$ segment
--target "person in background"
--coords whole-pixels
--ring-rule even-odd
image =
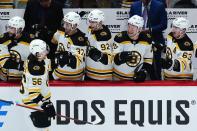
[[[31,33],[33,38],[38,38],[43,40],[49,45],[50,49],[48,56],[50,59],[54,59],[54,53],[56,50],[56,45],[52,44],[50,42],[53,35],[57,30],[61,28],[61,22],[63,18],[63,12],[62,7],[60,7],[56,0],[29,0],[27,4],[26,9],[24,15],[25,23],[26,21],[25,31]],[[52,65],[53,67],[53,62]]]
[[[23,69],[23,64],[24,62],[27,58],[29,54],[29,44],[32,39],[28,33],[24,32],[25,23],[24,19],[18,16],[14,16],[16,17],[12,17],[8,22],[6,26],[6,31],[4,34],[0,35],[0,78],[5,81],[18,80],[20,80],[22,75]]]
[[[122,0],[122,2],[121,7],[124,8],[130,8],[133,3],[137,1],[140,1],[138,0]]]
[[[81,20],[80,15],[74,12],[69,12],[64,16],[63,23],[64,31],[62,31],[58,30],[54,35],[52,41],[52,43],[56,44],[58,46],[57,49],[55,58],[57,67],[54,69],[53,74],[52,73],[54,79],[67,80],[84,80],[85,70],[85,61],[86,51],[88,43],[87,39],[85,36],[85,34],[78,29],[79,24]]]
[[[105,18],[104,13],[103,11],[96,9],[92,11],[91,11],[88,16],[88,27],[89,25],[88,31],[88,35],[89,45],[87,57],[86,62],[86,79],[103,80],[112,80],[112,38],[110,30],[103,23]]]
[[[189,21],[186,19],[182,17],[179,17],[172,21],[172,29],[170,33],[168,34],[167,38],[167,42],[165,55],[165,59],[163,60],[162,61],[164,70],[163,71],[163,79],[166,80],[192,80],[193,76],[193,66],[194,62],[192,62],[192,58],[195,57],[196,57],[196,47],[186,33],[186,32],[189,27]]]
[[[152,63],[153,59],[152,44],[151,46],[152,41],[150,37],[151,36],[144,32],[142,32],[142,29],[144,22],[143,18],[137,15],[133,15],[128,21],[128,30],[120,33],[115,36],[113,46],[114,65],[113,74],[113,79],[116,80],[133,80],[137,82],[144,82],[149,74],[151,78],[152,70]]]
[[[165,9],[165,6],[160,1],[156,0],[141,0],[132,4],[130,11],[130,16],[137,15],[142,16],[144,20],[144,24],[142,32],[144,32],[149,33],[154,43],[153,46],[154,50],[154,59],[153,63],[154,73],[152,74],[156,75],[154,77],[155,80],[161,80],[161,65],[160,61],[161,57],[161,50],[162,50],[165,43],[165,38],[164,40],[163,32],[167,27],[167,13]]]

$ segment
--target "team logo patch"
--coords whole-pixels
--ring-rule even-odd
[[[142,57],[140,53],[136,51],[132,51],[131,54],[132,52],[132,57],[130,61],[126,62],[127,65],[131,67],[136,67],[141,61]]]
[[[184,44],[185,46],[189,46],[192,45],[188,42],[185,42]]]
[[[33,70],[40,70],[40,67],[39,66],[35,66],[34,65]]]
[[[107,34],[107,33],[103,31],[103,32],[100,33],[101,36],[106,36]]]
[[[79,42],[80,41],[84,41],[84,38],[82,37],[78,37]]]

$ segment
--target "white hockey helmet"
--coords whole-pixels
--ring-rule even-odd
[[[88,20],[96,22],[101,22],[102,21],[103,23],[104,19],[104,12],[100,10],[96,9],[94,10],[93,10],[89,13],[88,18]]]
[[[144,24],[144,22],[143,18],[137,15],[132,16],[130,19],[129,17],[128,23],[132,25],[139,27],[137,28],[142,28]]]
[[[34,39],[36,40],[32,40],[30,44],[29,49],[32,54],[36,56],[37,53],[41,53],[47,51],[48,53],[49,49],[47,45],[45,41],[44,43],[44,41],[39,39]]]
[[[186,29],[186,31],[189,27],[189,21],[186,19],[182,17],[177,17],[179,18],[174,19],[172,23],[172,25],[181,29]]]
[[[80,23],[81,19],[80,15],[74,12],[69,12],[65,15],[64,16],[63,21],[66,22],[70,23],[71,25],[72,23],[72,26],[76,24],[78,26]]]
[[[11,17],[13,18],[9,19],[8,24],[9,27],[13,27],[17,29],[16,30],[20,29],[23,30],[25,26],[25,20],[22,18],[18,16],[14,16],[16,17]]]

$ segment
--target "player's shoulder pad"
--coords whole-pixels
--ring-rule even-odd
[[[95,34],[97,42],[98,41],[106,41],[110,40],[112,36],[111,37],[111,33],[108,27],[104,25],[103,24],[103,29],[95,32],[94,34]]]
[[[127,33],[127,31],[123,31],[119,33],[114,37],[114,41],[118,43],[121,43],[125,41],[130,41],[130,39]]]
[[[35,38],[32,38],[31,34],[24,32],[21,37],[20,39],[19,37],[19,42],[22,41],[28,43],[29,43]]]
[[[71,36],[70,35],[72,42],[73,40],[73,44],[79,46],[87,46],[88,45],[88,41],[86,36],[85,38],[85,33],[84,33],[79,30],[78,29],[77,33]]]
[[[189,38],[187,34],[186,34],[184,38],[183,39],[183,43],[184,47],[188,50],[193,50],[193,47],[194,45],[191,39]]]
[[[4,34],[0,34],[0,44],[2,44],[7,41],[10,40],[9,33],[2,33]]]
[[[151,44],[152,42],[151,35],[148,33],[142,33],[144,32],[140,33],[138,40],[142,42],[145,42],[147,44]]]

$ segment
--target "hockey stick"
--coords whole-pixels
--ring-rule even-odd
[[[17,106],[25,108],[30,109],[41,112],[43,112],[45,111],[37,108],[22,104],[16,103],[18,102],[14,103],[13,101],[9,101],[1,99],[0,98],[0,102],[8,103],[9,104],[14,105],[15,104]],[[70,117],[69,117],[59,114],[56,113],[57,118],[58,117],[61,117],[72,120],[81,122],[93,125],[95,125],[91,122],[85,121],[77,119]]]

